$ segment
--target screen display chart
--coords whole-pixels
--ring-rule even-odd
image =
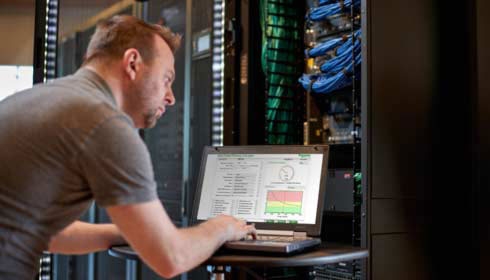
[[[323,155],[319,154],[209,154],[206,160],[203,182],[197,216],[198,220],[205,220],[221,214],[231,215],[251,222],[315,224],[319,196]]]

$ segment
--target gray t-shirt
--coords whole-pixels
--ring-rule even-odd
[[[149,153],[129,117],[117,107],[108,85],[96,73],[83,68],[75,74],[16,94],[0,102],[0,279],[34,279],[42,251],[46,249],[51,236],[81,216],[94,199],[101,207],[150,201],[158,198]]]

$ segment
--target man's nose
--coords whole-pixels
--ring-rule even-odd
[[[170,89],[165,96],[165,100],[167,104],[168,105],[173,106],[175,103],[175,97],[173,93],[172,89]]]

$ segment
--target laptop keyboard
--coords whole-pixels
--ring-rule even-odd
[[[287,242],[291,242],[297,240],[303,240],[307,238],[296,237],[296,238],[292,236],[283,236],[265,235],[257,235],[257,240],[262,241],[268,241]],[[247,236],[246,240],[253,240],[252,236]]]

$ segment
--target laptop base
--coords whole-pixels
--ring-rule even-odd
[[[268,252],[266,253],[285,254],[291,254],[304,251],[304,250],[313,248],[321,244],[321,239],[317,238],[306,238],[308,239],[299,240],[291,242],[284,242],[261,240],[249,240],[228,242],[223,245],[223,248],[230,250],[244,252],[261,253]]]

